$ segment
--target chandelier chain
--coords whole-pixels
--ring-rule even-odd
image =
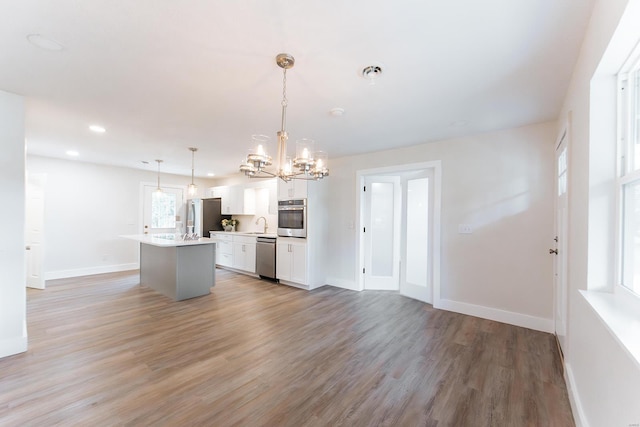
[[[281,105],[284,107],[286,107],[288,103],[288,102],[286,94],[286,73],[287,69],[285,67],[283,70],[283,97]]]

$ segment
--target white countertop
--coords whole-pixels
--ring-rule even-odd
[[[197,245],[215,244],[217,240],[208,238],[200,238],[197,240],[183,240],[181,235],[169,234],[145,234],[141,235],[123,235],[119,237],[139,241],[139,242],[155,246],[164,247],[173,247]]]
[[[266,237],[277,238],[277,234],[275,233],[250,232],[237,231],[233,232],[228,232],[220,230],[221,231],[210,231],[210,233],[230,235],[252,236],[259,237]]]

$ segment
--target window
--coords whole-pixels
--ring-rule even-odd
[[[619,88],[619,111],[618,115],[619,123],[620,169],[619,190],[620,198],[621,228],[620,233],[621,265],[620,284],[635,293],[640,295],[640,53],[640,49],[636,48],[635,53],[618,74]]]
[[[152,194],[151,207],[152,205],[151,216],[152,214],[151,228],[176,228],[176,195],[171,193],[154,191]]]

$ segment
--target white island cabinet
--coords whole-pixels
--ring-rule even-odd
[[[215,240],[207,238],[201,238],[197,240],[184,240],[171,234],[156,235],[148,234],[146,235],[129,235],[121,237],[138,241],[140,245],[140,284],[151,288],[176,301],[202,296],[210,293],[210,288],[215,286]]]

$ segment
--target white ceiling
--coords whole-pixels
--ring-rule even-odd
[[[219,176],[235,173],[250,146],[252,133],[270,134],[275,152],[275,132],[279,130],[283,72],[275,63],[275,55],[283,51],[294,55],[297,64],[287,73],[289,101],[287,127],[291,142],[303,137],[312,138],[332,158],[551,120],[557,118],[594,0],[385,0],[245,0],[233,1],[211,0],[0,0],[0,89],[27,96],[27,152],[64,159],[69,148],[81,152],[78,160],[156,170],[154,159],[163,159],[162,171],[191,175],[191,146],[196,147],[196,176],[212,172]],[[41,34],[64,45],[63,51],[45,51],[26,41],[29,34]],[[363,67],[380,64],[384,72],[373,87],[360,75]],[[94,135],[87,126],[100,123],[108,132]],[[335,117],[328,113],[334,107],[345,108],[344,116]]]

